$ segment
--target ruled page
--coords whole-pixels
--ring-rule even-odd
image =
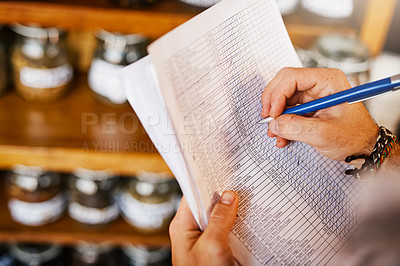
[[[239,215],[230,236],[231,246],[238,261],[244,265],[287,264],[293,265],[297,263],[315,265],[327,264],[347,240],[350,232],[357,222],[357,193],[360,184],[343,174],[346,166],[323,157],[310,146],[300,143],[291,143],[287,148],[279,149],[274,146],[274,140],[266,136],[267,125],[259,125],[261,107],[260,96],[266,85],[282,67],[300,65],[274,0],[224,0],[156,41],[149,48],[167,108],[172,120],[186,165],[190,170],[200,196],[200,223],[204,228],[213,205],[224,190],[236,190],[239,196]],[[314,129],[311,124],[305,133],[312,134]]]

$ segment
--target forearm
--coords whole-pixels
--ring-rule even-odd
[[[395,171],[399,173],[400,175],[400,146],[399,142],[396,142],[393,147],[390,151],[388,155],[385,159],[381,166],[380,171],[381,172],[391,172]]]

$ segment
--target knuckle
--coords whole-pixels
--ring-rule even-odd
[[[345,73],[341,70],[336,68],[332,68],[328,70],[335,76],[339,78],[343,78],[346,77]]]
[[[294,68],[290,67],[285,67],[282,69],[284,74],[286,75],[291,74],[294,70]]]
[[[223,221],[225,220],[227,215],[227,211],[222,208],[218,208],[213,212],[212,212],[210,216],[210,220],[213,220],[214,222]]]
[[[212,240],[208,242],[206,247],[208,252],[210,255],[218,257],[223,256],[227,253],[228,249],[227,245],[224,245],[221,241],[217,240]]]
[[[289,123],[293,122],[294,116],[290,114],[286,115],[284,115],[280,117],[279,118],[279,123],[280,125],[285,124],[291,124]]]
[[[178,234],[179,227],[175,218],[171,221],[169,228],[169,233],[172,239],[174,237]]]
[[[278,72],[277,75],[279,75],[285,72],[286,68],[287,67],[285,67],[281,68]]]

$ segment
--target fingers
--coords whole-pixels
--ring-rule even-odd
[[[282,113],[287,105],[294,105],[300,102],[305,102],[331,94],[336,91],[348,88],[347,80],[341,71],[332,69],[318,69],[296,68],[282,68],[266,87],[261,97],[261,101],[263,109],[261,115],[262,117],[270,116],[275,118]],[[303,92],[314,89],[314,90],[309,93],[304,94]]]
[[[292,115],[282,115],[272,121],[269,125],[269,131],[276,136],[280,137],[280,139],[277,139],[277,147],[283,147],[287,145],[287,140],[299,141],[315,146],[320,144],[321,133],[324,126],[324,122],[317,118],[307,118],[302,116]]]
[[[288,145],[289,144],[289,140],[286,139],[281,137],[276,137],[276,147],[281,148],[282,148]]]
[[[179,227],[180,230],[186,231],[190,231],[195,230],[195,231],[199,230],[198,226],[195,220],[192,215],[188,204],[184,197],[183,196],[180,205],[174,218],[174,221],[173,225]]]
[[[202,237],[203,237],[220,241],[227,241],[227,237],[233,226],[236,218],[238,205],[238,201],[236,193],[232,191],[228,191],[223,193],[220,199],[214,207],[210,215],[208,226],[204,232]]]
[[[187,202],[183,196],[180,205],[176,214],[170,225],[169,230],[172,244],[175,251],[175,247],[179,247],[183,249],[190,249],[201,234],[201,232],[198,227],[196,222],[192,215],[189,207]]]

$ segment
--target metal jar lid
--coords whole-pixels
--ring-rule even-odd
[[[18,244],[14,243],[9,245],[10,254],[19,261],[25,264],[34,266],[43,264],[52,260],[60,254],[62,250],[60,246],[56,245],[40,245]]]
[[[101,256],[114,250],[113,246],[106,242],[100,243],[98,244],[81,241],[75,248],[75,250],[81,257],[82,261],[88,264],[92,264],[95,263],[101,259],[100,256]]]
[[[109,190],[113,188],[115,184],[114,176],[110,171],[106,170],[91,170],[83,168],[77,168],[73,174],[76,178],[71,180],[74,184],[74,187],[80,192],[87,195],[93,195],[97,193],[99,189],[102,190]]]
[[[162,262],[170,257],[170,248],[166,247],[151,248],[149,247],[139,245],[137,246],[130,244],[131,245],[124,246],[122,249],[125,255],[129,257],[132,260],[139,265],[143,265]]]
[[[103,42],[104,54],[104,59],[110,63],[119,64],[125,59],[130,63],[136,61],[138,58],[136,51],[132,51],[132,47],[143,46],[147,44],[148,40],[147,38],[140,34],[127,34],[113,33],[103,30],[102,30],[96,34],[96,37]]]
[[[11,29],[16,33],[22,36],[32,39],[41,40],[43,41],[48,40],[52,43],[57,43],[59,40],[60,36],[64,34],[65,32],[55,27],[44,28],[37,26],[28,26],[19,24],[15,24]]]
[[[100,30],[96,35],[97,38],[107,43],[111,46],[120,47],[121,45],[126,46],[139,44],[147,42],[147,38],[141,34],[124,34],[112,32],[109,32],[105,30]]]
[[[39,188],[45,189],[51,186],[56,186],[60,184],[61,180],[60,175],[56,173],[46,172],[39,166],[35,166],[15,165],[9,176],[10,180],[21,188],[28,191],[34,191]]]
[[[318,67],[337,68],[342,70],[347,74],[356,73],[360,73],[368,71],[370,67],[370,55],[367,47],[357,38],[350,36],[335,34],[321,36],[317,41],[310,54],[311,58],[316,61]]]

